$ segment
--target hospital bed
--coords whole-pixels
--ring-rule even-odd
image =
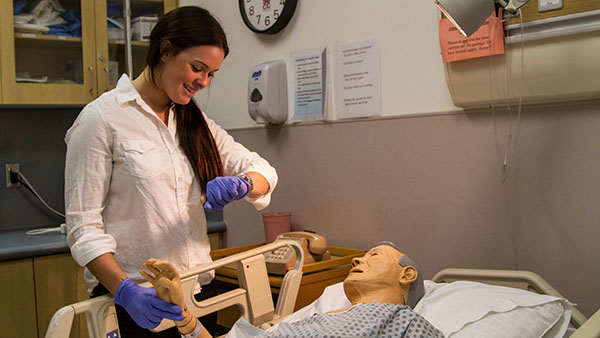
[[[217,260],[210,264],[181,273],[182,283],[188,307],[197,317],[235,305],[239,306],[241,316],[248,322],[256,326],[266,329],[281,322],[298,320],[313,313],[339,309],[339,304],[332,304],[344,297],[341,283],[335,284],[326,288],[322,296],[306,307],[292,314],[296,296],[302,275],[303,252],[296,242],[279,240],[272,243]],[[440,313],[440,307],[436,308],[437,296],[455,286],[468,283],[476,283],[484,288],[485,296],[482,303],[486,306],[493,302],[495,296],[502,304],[507,297],[520,298],[519,292],[528,294],[530,298],[549,297],[557,300],[546,304],[569,304],[558,291],[537,274],[526,271],[475,269],[458,269],[453,268],[440,271],[432,280],[426,282],[426,294],[414,309],[440,329],[429,315],[434,312]],[[63,307],[54,314],[45,338],[68,338],[74,314],[85,313],[90,338],[103,338],[117,327],[112,297],[103,296]],[[192,293],[198,274],[232,264],[237,264],[240,283],[239,288],[200,302],[194,300]],[[558,337],[555,333],[560,325],[569,326],[568,332],[560,337],[583,338],[600,337],[600,310],[588,320],[576,307],[564,306],[565,311],[552,322],[553,328],[545,330],[543,337]],[[284,277],[276,308],[274,308],[263,253],[291,244],[296,252],[296,264]],[[504,325],[516,329],[515,317],[528,327],[534,325],[532,314],[537,311],[537,307],[526,307],[521,304],[511,311],[500,314],[489,312],[483,316],[466,324],[458,331],[451,333],[450,337],[470,337],[478,325],[484,325],[484,332],[491,332],[490,325]],[[469,309],[478,308],[475,304],[468,303],[469,296],[459,293],[474,289],[473,285],[468,284],[455,292],[446,292],[450,296],[444,300],[455,305],[460,303]],[[442,318],[467,311],[453,309],[451,313],[442,308]],[[172,326],[173,322],[165,320],[157,330]],[[514,316],[505,320],[507,314]],[[478,338],[488,336],[479,334]],[[518,312],[526,310],[530,312]]]

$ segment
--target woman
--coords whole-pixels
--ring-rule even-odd
[[[74,259],[85,268],[85,275],[92,297],[110,292],[114,297],[122,337],[140,337],[150,333],[147,329],[156,327],[162,318],[181,320],[181,309],[157,298],[151,291],[136,284],[144,281],[138,272],[139,268],[148,258],[155,257],[171,261],[178,270],[185,270],[211,261],[204,210],[223,209],[226,204],[245,197],[259,209],[266,207],[277,181],[276,173],[266,160],[245,148],[201,112],[191,100],[195,93],[208,86],[228,52],[226,36],[217,20],[207,11],[198,7],[181,7],[165,15],[152,30],[145,69],[133,82],[124,74],[114,90],[107,92],[84,108],[66,135],[67,150],[65,176],[65,201],[67,216],[67,241]],[[198,298],[202,299],[215,294],[214,272],[198,278],[202,288]],[[217,323],[214,315],[210,322],[201,319],[208,330]],[[176,328],[162,335],[179,337]]]

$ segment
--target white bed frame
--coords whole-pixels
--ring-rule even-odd
[[[529,271],[505,270],[479,269],[449,268],[441,271],[432,278],[432,281],[440,283],[462,280],[478,282],[495,285],[507,286],[543,294],[564,298],[561,294],[539,275]],[[572,307],[571,319],[570,323],[576,330],[569,338],[600,338],[600,309],[588,320],[577,308]]]
[[[302,248],[297,241],[278,240],[269,244],[223,258],[202,266],[180,273],[185,302],[194,316],[200,317],[235,305],[239,307],[241,315],[252,325],[267,327],[292,313],[302,276],[302,271],[304,256]],[[85,313],[89,338],[105,338],[108,334],[118,330],[118,324],[112,296],[105,295],[66,306],[58,310],[53,316],[49,324],[45,338],[69,338],[74,316],[78,314]],[[198,302],[193,296],[199,274],[232,264],[237,264],[238,276],[240,287],[214,297]],[[294,267],[286,273],[283,279],[276,307],[274,306],[263,253],[288,245],[292,246],[296,253],[296,261]],[[154,331],[161,331],[175,325],[173,321],[163,320]],[[152,287],[150,283],[146,282],[141,286]]]
[[[212,263],[180,273],[187,306],[193,314],[198,317],[235,305],[240,308],[240,314],[249,322],[258,327],[266,328],[288,316],[293,310],[302,275],[303,251],[300,245],[295,241],[277,240],[275,242],[217,260]],[[85,313],[89,338],[105,338],[107,333],[118,330],[118,326],[112,297],[106,295],[66,306],[58,310],[52,317],[45,338],[68,338],[75,314]],[[441,271],[432,278],[433,282],[451,282],[459,280],[465,280],[512,287],[565,298],[539,275],[528,271],[448,268]],[[200,302],[194,300],[193,293],[198,274],[231,264],[236,264],[241,287]],[[295,267],[284,276],[276,308],[274,308],[264,257],[264,253],[288,245],[292,246],[296,253]],[[600,338],[600,309],[588,320],[577,308],[572,308],[571,325],[576,330],[569,338]],[[174,326],[173,321],[165,320],[154,330],[159,331]],[[148,282],[142,286],[152,287]]]

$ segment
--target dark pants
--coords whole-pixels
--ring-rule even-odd
[[[171,328],[160,332],[154,333],[137,325],[124,308],[119,305],[115,304],[120,333],[123,338],[151,337],[154,338],[180,338],[181,336],[176,327]],[[197,301],[201,301],[208,298],[215,296],[218,294],[216,282],[214,279],[211,283],[202,286],[202,291],[194,296]],[[217,312],[201,317],[200,320],[205,329],[213,336],[215,336],[217,317]],[[109,293],[107,289],[102,284],[98,284],[92,291],[91,298],[97,297]]]

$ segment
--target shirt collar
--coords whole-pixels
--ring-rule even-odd
[[[119,80],[116,87],[117,94],[116,97],[119,106],[123,106],[128,103],[133,101],[144,111],[158,118],[156,115],[148,105],[143,99],[133,84],[133,83],[127,74],[123,74]]]
[[[119,80],[118,80],[116,88],[117,94],[116,96],[118,104],[121,106],[129,102],[134,101],[148,113],[158,120],[158,117],[143,100],[127,74],[123,74]],[[174,116],[173,107],[170,108],[168,128],[174,136],[176,129],[176,120]]]
[[[116,88],[117,94],[116,96],[118,104],[122,106],[124,104],[130,101],[136,101],[137,99],[141,100],[141,96],[137,91],[128,75],[127,74],[123,74],[118,81]]]

